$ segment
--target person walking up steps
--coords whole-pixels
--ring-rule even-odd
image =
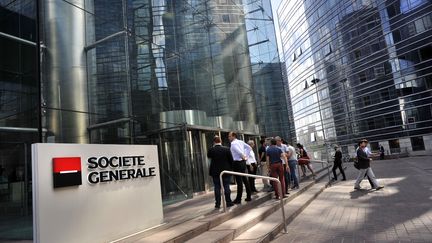
[[[294,147],[288,144],[288,152],[287,157],[288,161],[288,165],[287,169],[290,173],[289,172],[290,177],[290,181],[292,178],[293,184],[292,189],[299,189],[299,184],[297,170],[298,161],[297,160],[297,155]]]
[[[309,157],[307,152],[304,148],[303,145],[298,145],[299,151],[299,155],[298,164],[304,166],[306,166],[309,170],[314,178],[315,178],[315,174],[310,164],[310,157]],[[302,177],[306,177],[306,169],[302,170],[303,174]]]
[[[261,139],[260,142],[261,145],[259,149],[259,165],[260,175],[265,176],[269,176],[268,171],[269,170],[268,167],[266,160],[266,141],[265,139]],[[268,179],[262,179],[262,182],[264,185],[263,191],[271,191],[272,189],[272,187]]]
[[[219,176],[222,171],[227,170],[231,171],[232,169],[233,160],[231,152],[229,148],[222,145],[221,138],[217,136],[213,139],[214,143],[214,146],[208,150],[207,156],[211,161],[209,171],[210,176],[212,176],[214,185],[215,207],[216,209],[220,208],[221,202],[221,187],[223,183],[226,204],[228,208],[234,205],[231,200],[231,196],[230,185],[231,175],[225,174],[222,179],[223,181],[222,183]]]
[[[246,161],[251,151],[251,147],[243,141],[237,139],[237,134],[234,132],[230,132],[228,135],[228,139],[230,140],[231,144],[230,150],[232,154],[234,162],[233,163],[233,171],[242,173],[246,173]],[[237,187],[237,194],[236,199],[232,202],[240,205],[243,191],[243,183],[245,187],[247,195],[245,201],[251,201],[251,190],[248,179],[243,176],[235,176]]]
[[[281,184],[281,187],[282,191],[279,191],[279,189],[276,182],[272,182],[275,192],[275,198],[278,199],[281,197],[285,197],[285,191],[286,193],[285,187],[284,172],[284,168],[282,162],[284,158],[285,160],[285,155],[276,145],[277,143],[275,139],[273,139],[272,138],[270,147],[267,150],[267,163],[269,164],[271,176],[275,178],[278,178]]]
[[[250,153],[246,162],[247,168],[248,173],[252,175],[256,175],[257,173],[257,162],[255,156],[255,154],[253,150],[255,146],[255,142],[253,140],[249,140],[247,144],[251,147],[251,149]],[[248,177],[250,186],[252,192],[258,192],[255,186],[255,178],[251,177]]]

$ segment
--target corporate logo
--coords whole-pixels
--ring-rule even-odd
[[[82,184],[81,167],[81,157],[63,157],[61,158],[53,158],[53,180],[54,188],[74,186],[78,186]]]
[[[130,180],[140,178],[152,177],[156,176],[156,167],[151,167],[147,166],[144,160],[144,156],[117,156],[107,157],[103,156],[101,157],[91,157],[87,158],[87,167],[88,171],[87,176],[87,181],[91,184],[106,183],[106,182]],[[53,158],[53,172],[54,188],[73,186],[78,186],[82,184],[81,157],[63,157],[59,158]]]
[[[87,167],[89,171],[87,179],[90,184],[95,184],[114,181],[118,181],[135,179],[139,178],[152,177],[156,176],[156,167],[147,167],[143,156],[117,156],[107,157],[103,156],[101,157],[92,157],[88,158],[87,163]]]

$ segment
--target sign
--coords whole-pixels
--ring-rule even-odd
[[[76,144],[32,144],[33,183],[33,214],[34,242],[109,242],[147,229],[162,224],[163,218],[162,203],[157,147],[152,145],[100,145],[88,144],[84,145]]]
[[[68,157],[66,158],[53,158],[53,180],[54,188],[60,187],[75,186],[82,184],[81,171],[81,157]]]

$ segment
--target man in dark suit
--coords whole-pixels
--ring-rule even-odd
[[[338,167],[341,173],[343,178],[342,181],[346,181],[346,177],[343,169],[342,162],[342,153],[337,145],[336,147],[335,145],[335,151],[334,164],[332,169],[333,175],[334,175],[333,180],[337,180],[336,168],[337,169]]]
[[[220,137],[216,136],[214,139],[214,146],[208,150],[207,157],[211,159],[209,173],[213,178],[214,186],[215,204],[215,208],[220,208],[221,200],[221,184],[219,176],[223,170],[232,170],[233,158],[230,150],[228,147],[222,146]],[[234,205],[230,198],[231,194],[230,187],[231,175],[223,175],[223,183],[226,202],[227,206],[229,207]]]

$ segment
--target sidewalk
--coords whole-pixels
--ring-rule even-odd
[[[372,161],[372,167],[379,182],[386,187],[382,191],[368,190],[370,186],[366,179],[362,183],[362,187],[367,190],[355,191],[353,186],[357,171],[350,165],[347,171],[348,181],[338,182],[326,190],[301,213],[288,227],[288,234],[281,234],[272,242],[414,242],[432,242],[432,157],[415,157],[394,160]]]

